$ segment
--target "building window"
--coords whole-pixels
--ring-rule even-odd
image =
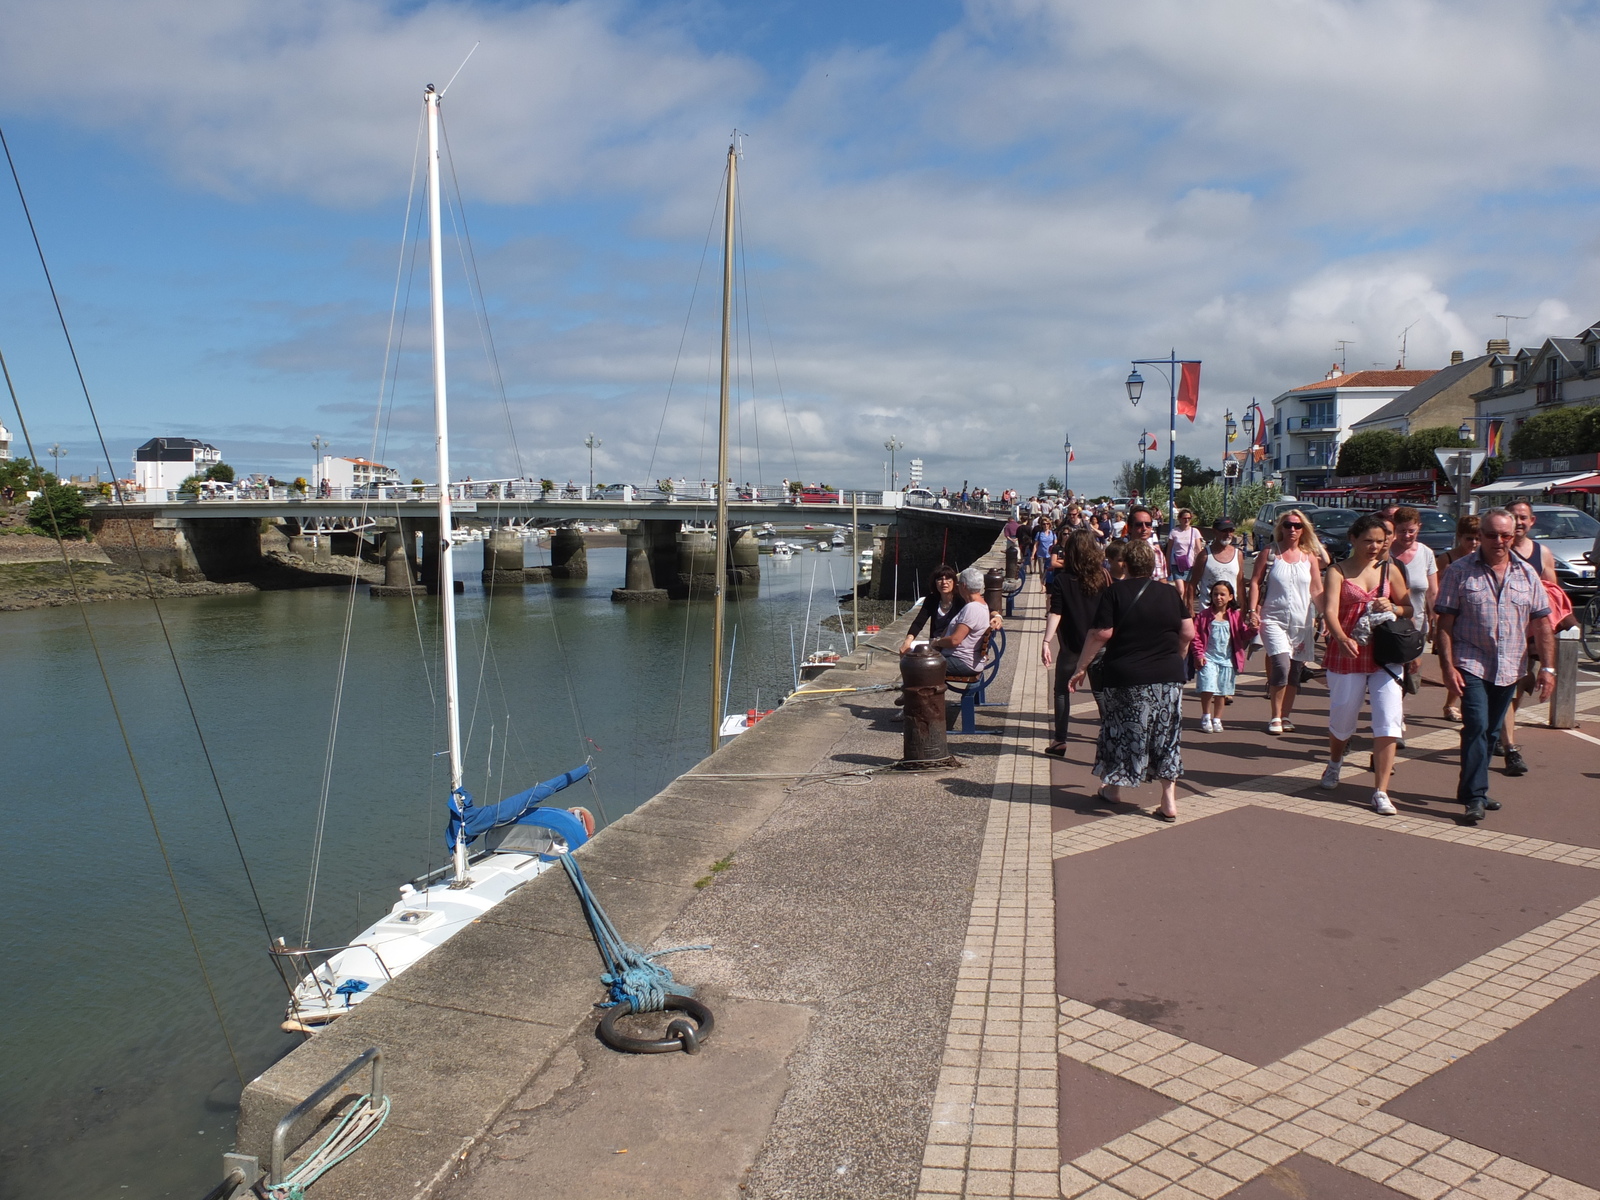
[[[1331,398],[1322,400],[1307,403],[1305,424],[1307,428],[1322,429],[1333,427],[1336,421],[1337,409],[1336,401]]]

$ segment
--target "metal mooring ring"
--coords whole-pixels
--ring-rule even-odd
[[[681,1050],[694,1055],[714,1030],[714,1016],[708,1008],[692,997],[668,994],[664,1003],[665,1010],[684,1012],[694,1023],[677,1018],[669,1022],[665,1037],[658,1039],[635,1038],[622,1033],[615,1025],[618,1018],[633,1014],[632,1001],[624,1000],[606,1010],[598,1029],[601,1040],[613,1049],[630,1053],[669,1053]]]

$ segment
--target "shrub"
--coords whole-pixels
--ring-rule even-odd
[[[1511,436],[1507,455],[1512,458],[1542,458],[1584,453],[1600,452],[1600,405],[1584,405],[1557,409],[1532,416]]]
[[[78,488],[52,481],[43,486],[40,496],[31,503],[27,518],[29,525],[45,536],[72,539],[87,537],[83,522],[90,515]]]
[[[1400,461],[1404,452],[1406,439],[1396,432],[1385,430],[1374,430],[1354,435],[1340,447],[1336,470],[1338,476],[1358,476],[1400,469],[1396,464]]]

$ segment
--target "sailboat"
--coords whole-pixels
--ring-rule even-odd
[[[591,773],[587,762],[494,804],[478,806],[464,787],[453,573],[453,541],[466,539],[452,528],[442,270],[439,112],[442,95],[429,84],[425,96],[436,467],[441,482],[438,515],[441,543],[439,562],[443,668],[450,785],[445,836],[451,863],[400,886],[400,897],[387,913],[346,945],[334,947],[288,946],[281,937],[271,950],[292,987],[283,1029],[310,1035],[343,1015],[559,860],[560,856],[583,845],[594,832],[594,818],[584,809],[548,806],[543,802]]]

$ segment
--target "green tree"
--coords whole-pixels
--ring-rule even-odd
[[[1190,456],[1180,454],[1175,457],[1175,465],[1181,473],[1184,486],[1203,487],[1218,479],[1221,474],[1220,470],[1203,466],[1200,461]]]
[[[55,477],[37,466],[26,458],[0,461],[0,487],[11,486],[20,500],[28,490],[41,490],[47,482],[55,482]]]
[[[1340,447],[1336,471],[1339,476],[1357,476],[1401,469],[1398,465],[1404,449],[1405,439],[1398,433],[1387,430],[1374,430],[1354,435]]]
[[[1585,405],[1560,408],[1538,414],[1528,419],[1511,437],[1508,456],[1515,459],[1554,457],[1600,451],[1600,405]]]
[[[1150,497],[1152,487],[1165,478],[1165,466],[1147,465],[1144,469],[1142,483],[1140,462],[1133,460],[1125,460],[1113,480],[1114,486],[1119,495]]]
[[[206,480],[227,483],[232,483],[236,479],[235,470],[228,464],[220,462],[210,467],[202,477]]]
[[[43,485],[40,496],[30,504],[27,521],[35,530],[45,536],[69,539],[82,539],[87,535],[83,523],[89,514],[80,491],[75,487],[58,483],[53,479]]]
[[[1052,474],[1045,480],[1044,487],[1047,489],[1052,489],[1058,492],[1064,491],[1063,484],[1059,477]]]
[[[1419,430],[1406,437],[1401,448],[1396,469],[1407,471],[1438,467],[1438,461],[1434,449],[1465,446],[1472,444],[1461,439],[1458,429],[1453,427],[1432,427]]]

